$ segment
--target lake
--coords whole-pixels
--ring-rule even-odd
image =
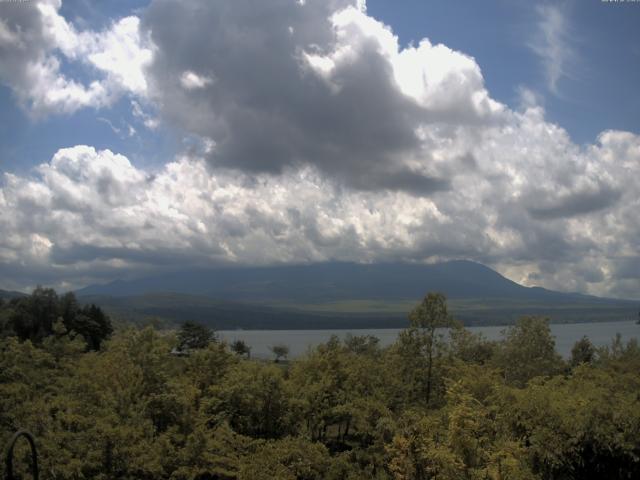
[[[276,344],[284,344],[290,348],[290,358],[294,358],[302,355],[312,348],[327,341],[332,335],[336,335],[342,339],[348,334],[357,335],[373,335],[380,339],[381,346],[386,346],[393,343],[402,329],[354,329],[350,330],[246,330],[218,331],[218,336],[228,342],[242,340],[251,347],[252,356],[258,358],[273,358],[269,347]],[[561,355],[568,357],[575,342],[586,335],[594,345],[599,346],[609,345],[617,333],[621,334],[623,341],[638,337],[640,332],[640,326],[631,321],[615,322],[562,324],[551,324],[550,329],[556,340],[556,349]],[[496,340],[501,339],[501,333],[505,326],[466,327],[473,333],[482,333],[487,339]]]

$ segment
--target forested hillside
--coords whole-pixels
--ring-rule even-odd
[[[527,316],[506,331],[502,342],[490,342],[465,330],[450,317],[443,296],[429,295],[410,313],[407,328],[392,346],[382,349],[374,337],[351,337],[342,342],[335,338],[293,362],[252,361],[248,351],[210,339],[207,331],[190,326],[177,334],[147,329],[121,329],[98,345],[73,334],[61,314],[51,330],[22,339],[6,328],[0,343],[0,443],[4,444],[17,428],[27,428],[36,436],[43,479],[301,479],[417,479],[640,479],[640,349],[635,341],[624,345],[616,338],[608,348],[596,350],[586,338],[577,343],[568,362],[557,356],[546,320]],[[25,450],[18,450],[21,468],[26,469]],[[441,326],[451,327],[444,335]]]

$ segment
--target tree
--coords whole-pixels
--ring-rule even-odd
[[[181,327],[178,333],[178,349],[182,351],[194,349],[204,349],[214,340],[214,334],[212,330],[204,325],[189,321],[186,321]]]
[[[92,304],[83,307],[79,309],[73,318],[65,324],[70,332],[74,332],[81,335],[87,343],[87,348],[91,350],[99,350],[102,342],[110,336],[113,331],[110,319],[100,308]]]
[[[286,359],[289,354],[289,348],[287,345],[281,344],[276,344],[278,345],[271,346],[270,349],[275,356],[276,356],[275,361],[277,363],[279,362],[280,358],[282,358]]]
[[[102,342],[111,335],[113,329],[109,317],[103,312],[101,308],[93,304],[80,307],[74,294],[70,292],[59,297],[53,289],[37,287],[30,296],[14,300],[9,311],[0,316],[6,318],[0,325],[5,334],[15,335],[22,340],[30,340],[39,344],[47,337],[54,334],[54,325],[58,319],[62,320],[68,336],[73,340],[76,336],[81,335],[86,342],[88,350],[99,350]]]
[[[509,395],[504,395],[498,411],[502,412],[505,425],[526,447],[526,454],[537,478],[550,479],[579,479],[590,480],[614,478],[619,479],[640,478],[640,464],[637,460],[640,428],[640,410],[638,406],[638,391],[640,378],[636,369],[633,375],[619,374],[613,375],[607,370],[584,364],[575,368],[570,376],[558,375],[550,379],[532,381],[523,389],[511,389]]]
[[[583,338],[577,341],[574,345],[571,351],[571,366],[574,367],[580,364],[585,363],[590,364],[595,360],[596,350],[594,346],[589,339],[584,335]]]
[[[242,480],[269,480],[273,479],[290,480],[302,479],[307,480],[322,480],[327,479],[327,472],[330,468],[331,458],[327,450],[323,445],[311,442],[302,438],[287,438],[280,440],[267,442],[258,446],[255,453],[247,457],[242,464],[237,479]]]
[[[380,353],[379,338],[371,335],[367,335],[355,336],[350,333],[348,333],[344,341],[345,347],[350,351],[357,354],[361,354],[374,355]]]
[[[55,290],[38,286],[30,296],[18,299],[13,310],[9,323],[12,330],[22,340],[31,340],[32,342],[39,343],[46,337],[53,333],[53,326],[58,317],[58,297]]]
[[[405,344],[379,348],[371,338],[341,340],[336,336],[281,369],[277,364],[242,360],[222,342],[211,342],[207,348],[195,350],[185,359],[166,354],[176,340],[151,328],[120,330],[98,353],[87,352],[79,334],[73,341],[65,328],[63,308],[50,335],[37,344],[13,336],[0,339],[0,445],[4,445],[18,428],[27,428],[36,436],[42,469],[48,477],[63,480],[91,478],[190,480],[222,479],[431,480],[500,480],[640,478],[640,407],[640,347],[635,340],[623,343],[619,337],[590,364],[583,362],[568,373],[565,368],[545,370],[558,372],[533,379],[521,387],[512,380],[537,375],[546,358],[555,359],[545,320],[520,321],[497,347],[499,361],[514,363],[505,385],[503,368],[495,368],[493,356],[487,362],[482,339],[462,337],[458,348],[439,344],[439,330],[435,330],[432,401],[425,406],[427,359],[425,344],[417,327]],[[517,357],[508,349],[539,345]]]
[[[632,338],[625,344],[622,340],[621,336],[618,332],[612,341],[610,346],[605,346],[597,349],[598,364],[605,366],[614,370],[618,373],[623,372],[640,371],[640,346],[636,338]]]
[[[410,329],[417,333],[416,338],[420,343],[420,349],[426,358],[426,404],[430,402],[432,393],[434,360],[440,355],[442,343],[442,335],[437,334],[436,330],[440,328],[452,327],[453,321],[448,312],[445,296],[439,293],[428,293],[419,305],[412,310],[409,315],[410,325]]]
[[[232,366],[219,383],[208,388],[202,408],[210,425],[218,425],[226,420],[236,433],[257,438],[280,438],[291,431],[291,415],[290,398],[285,385],[283,371],[275,365],[258,362],[240,362]]]
[[[473,333],[466,329],[461,325],[457,325],[450,329],[451,343],[451,347],[453,356],[466,363],[485,364],[493,357],[496,346],[496,342],[487,340],[482,333]]]
[[[61,296],[59,300],[58,314],[63,318],[63,322],[68,329],[81,308],[80,307],[76,297],[73,292],[68,292]]]
[[[250,359],[251,353],[251,348],[245,341],[238,339],[231,343],[230,347],[233,352],[240,356],[245,356]]]
[[[548,318],[535,317],[523,317],[513,326],[503,331],[504,339],[499,345],[494,359],[495,365],[504,372],[505,381],[515,386],[522,387],[531,379],[538,376],[551,376],[561,371],[563,367],[563,361],[555,350],[555,341],[550,331]]]

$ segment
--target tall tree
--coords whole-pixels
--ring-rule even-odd
[[[419,343],[421,352],[426,357],[426,403],[429,404],[432,395],[434,362],[441,353],[443,342],[443,334],[437,332],[438,329],[449,327],[453,325],[453,320],[448,311],[445,295],[438,293],[428,293],[424,298],[421,303],[414,308],[409,314],[410,326],[410,332],[415,334],[416,339]]]
[[[574,345],[571,351],[571,358],[570,362],[572,367],[574,367],[583,363],[591,363],[595,360],[596,354],[596,350],[594,346],[589,339],[584,335],[583,338],[577,341]]]
[[[58,297],[55,290],[38,286],[30,296],[18,299],[14,306],[9,323],[10,327],[21,340],[29,340],[38,343],[53,332],[53,326],[58,317],[59,312]]]

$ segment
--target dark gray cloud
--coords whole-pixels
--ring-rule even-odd
[[[407,157],[418,155],[428,166],[429,154],[421,151],[416,129],[425,121],[430,121],[430,113],[398,89],[392,66],[375,38],[360,38],[352,58],[335,66],[327,82],[305,62],[305,51],[321,56],[333,52],[338,41],[335,26],[329,21],[332,14],[351,2],[276,0],[272,1],[240,0],[230,3],[199,0],[189,2],[153,1],[145,16],[143,27],[149,29],[158,49],[149,72],[153,90],[165,116],[186,130],[214,140],[216,144],[208,158],[213,165],[255,172],[282,173],[285,168],[308,164],[354,188],[366,190],[384,189],[403,190],[420,195],[448,189],[449,181],[405,166]]]
[[[405,191],[417,196],[428,195],[441,191],[446,191],[451,188],[451,184],[449,180],[425,175],[405,169],[406,170],[391,171],[380,174],[376,172],[364,172],[352,181],[355,187],[364,190],[373,190]]]
[[[636,280],[640,279],[640,256],[627,256],[620,258],[616,259],[614,263],[616,277],[623,279],[631,279]]]
[[[46,43],[44,32],[43,18],[37,8],[36,4],[32,2],[0,2],[0,82],[16,87],[15,93],[22,101],[28,97],[28,90],[34,87],[29,70],[30,65],[34,65],[43,60]]]
[[[160,268],[164,266],[183,267],[187,265],[194,266],[209,258],[194,248],[182,249],[170,248],[160,248],[148,249],[143,247],[139,248],[115,247],[103,247],[78,243],[71,243],[64,246],[53,245],[50,251],[50,261],[59,266],[64,267],[83,262],[108,261],[118,260],[128,264],[133,268],[139,265],[154,265]],[[216,249],[209,248],[207,254],[222,254],[223,252],[220,248]]]
[[[547,192],[535,192],[530,195],[531,200],[526,208],[533,218],[540,220],[551,220],[561,218],[568,218],[587,214],[606,209],[612,206],[621,198],[622,194],[620,191],[607,186],[600,186],[600,188],[594,189],[571,192],[570,194],[557,198],[545,198]]]

